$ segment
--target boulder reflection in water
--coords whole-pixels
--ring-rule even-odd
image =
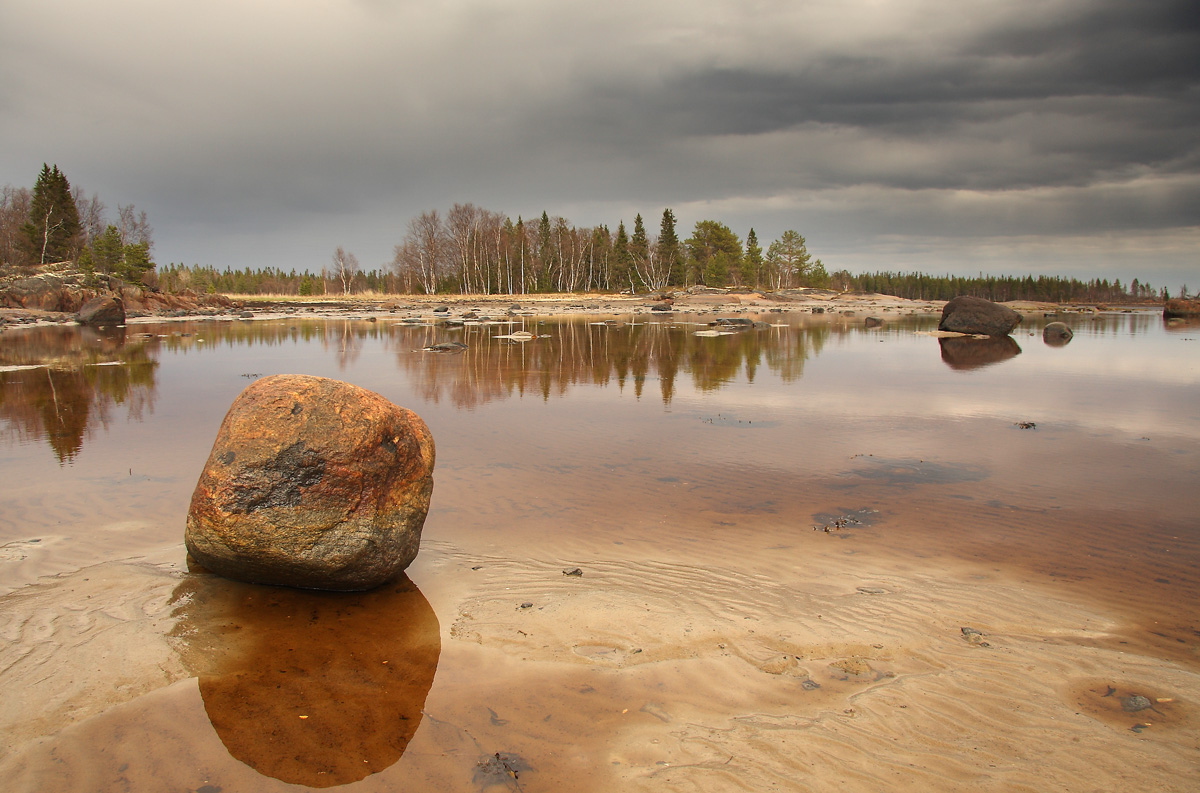
[[[336,593],[288,589],[235,582],[204,573],[192,573],[181,582],[174,595],[179,621],[173,635],[187,668],[197,676],[206,711],[214,729],[232,756],[259,772],[292,784],[326,787],[350,783],[387,768],[399,760],[416,731],[440,656],[440,626],[430,604],[406,576],[366,593]]]
[[[942,360],[954,370],[970,370],[1002,362],[1021,354],[1022,350],[1015,340],[1007,335],[1002,337],[956,337],[939,339]]]

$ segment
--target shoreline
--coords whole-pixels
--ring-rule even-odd
[[[910,316],[939,316],[946,300],[914,300],[876,293],[835,293],[828,290],[807,289],[782,292],[730,292],[716,288],[642,295],[575,293],[464,295],[417,295],[283,296],[221,295],[231,306],[198,306],[188,310],[130,311],[125,325],[181,321],[307,318],[354,319],[425,316],[436,319],[483,312],[505,318],[520,317],[646,315],[666,317],[699,315],[776,314],[804,313],[831,319],[839,317],[865,318],[876,314],[885,320]],[[1133,313],[1162,310],[1158,305],[1099,306],[1091,303],[1067,304],[1030,301],[1009,301],[1001,303],[1025,315],[1094,316],[1103,313]],[[0,332],[21,327],[43,327],[75,324],[75,314],[36,309],[0,307]]]

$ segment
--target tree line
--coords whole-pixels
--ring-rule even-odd
[[[86,273],[114,275],[132,283],[152,278],[155,266],[150,253],[153,247],[153,234],[145,211],[137,211],[133,204],[117,206],[117,217],[110,222],[106,205],[95,192],[90,197],[78,186],[73,187],[58,166],[44,164],[33,188],[5,186],[0,194],[0,266],[5,271],[21,272],[45,264],[70,262]]]
[[[651,236],[640,213],[635,216],[631,231],[622,219],[614,232],[608,225],[581,227],[545,212],[534,222],[466,204],[454,204],[444,216],[437,210],[424,211],[408,223],[402,241],[395,246],[391,269],[400,281],[400,292],[413,293],[521,294],[535,292],[646,292],[693,286],[771,288],[828,285],[829,278],[820,259],[812,260],[802,235],[790,229],[763,252],[753,228],[744,242],[727,225],[715,220],[697,221],[690,237],[681,241],[672,209],[663,210],[658,235]]]
[[[696,222],[689,237],[681,240],[673,210],[664,208],[656,235],[650,235],[640,212],[629,229],[621,219],[614,232],[608,225],[578,226],[545,211],[532,223],[468,203],[454,205],[446,212],[426,210],[410,220],[388,266],[364,271],[354,254],[339,246],[320,273],[272,268],[234,270],[174,263],[158,269],[150,257],[154,239],[144,211],[118,204],[116,221],[110,224],[101,198],[72,187],[57,166],[44,165],[33,189],[4,187],[0,199],[0,263],[7,272],[59,261],[72,261],[84,272],[106,274],[170,291],[310,295],[373,293],[438,294],[517,294],[597,291],[643,293],[701,286],[773,290],[819,288],[889,294],[912,299],[946,300],[963,293],[998,301],[1023,299],[1056,302],[1139,302],[1166,299],[1170,293],[1134,279],[1127,285],[1101,278],[1089,281],[1053,276],[941,276],[887,271],[854,275],[843,269],[831,273],[809,253],[804,235],[789,229],[763,249],[752,227],[743,241],[728,225],[710,218]]]

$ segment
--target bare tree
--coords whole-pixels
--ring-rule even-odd
[[[425,294],[433,294],[437,289],[439,279],[445,270],[448,247],[447,233],[437,210],[421,213],[409,221],[403,242],[396,246],[393,267],[404,281],[407,290],[411,290],[414,280]]]
[[[22,244],[27,238],[22,234],[21,229],[28,219],[31,210],[32,194],[28,188],[16,188],[5,185],[0,192],[0,265],[13,265],[23,262],[26,258]]]
[[[83,247],[91,247],[96,240],[104,233],[106,226],[106,206],[95,192],[89,200],[81,188],[75,187],[73,191],[81,228],[81,243]]]
[[[349,295],[354,278],[358,274],[360,267],[357,259],[353,253],[347,253],[340,245],[334,253],[332,261],[335,275],[342,283],[344,295]]]
[[[128,205],[118,205],[119,222],[118,227],[122,245],[137,244],[146,244],[149,251],[153,246],[152,231],[149,225],[146,212],[135,210],[134,204]]]

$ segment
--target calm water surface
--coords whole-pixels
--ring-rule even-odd
[[[275,373],[305,373],[347,380],[415,410],[428,422],[437,444],[434,498],[424,535],[426,545],[480,556],[602,560],[617,552],[647,560],[700,557],[769,575],[767,560],[800,553],[817,531],[843,547],[893,555],[922,571],[965,562],[1104,609],[1119,626],[1112,641],[1195,668],[1200,661],[1200,327],[1166,327],[1158,314],[1114,314],[1074,318],[1075,339],[1059,349],[1042,343],[1039,320],[1022,324],[1010,340],[940,340],[929,335],[936,321],[911,317],[871,330],[856,321],[769,314],[770,327],[718,337],[696,336],[698,326],[668,319],[604,325],[591,318],[524,321],[541,338],[523,343],[494,338],[513,327],[480,325],[457,329],[383,319],[139,324],[110,336],[79,328],[25,329],[0,334],[0,590],[10,600],[48,576],[64,576],[104,562],[146,558],[170,561],[178,569],[172,632],[186,667],[198,680],[209,719],[231,755],[277,780],[323,787],[354,781],[394,764],[417,729],[430,688],[469,686],[461,667],[438,669],[438,651],[457,616],[441,572],[420,558],[399,585],[357,600],[234,585],[184,571],[183,529],[188,501],[224,412],[252,379]],[[233,705],[253,701],[261,716],[302,694],[272,697],[263,692],[286,689],[288,675],[263,659],[283,646],[307,648],[295,669],[338,669],[329,647],[382,630],[387,637],[361,652],[410,660],[409,683],[390,694],[413,728],[363,750],[363,770],[330,760],[318,778],[282,757],[299,737],[254,735]],[[307,695],[315,712],[328,701],[356,701],[392,678]],[[506,781],[525,759],[513,754],[477,771],[477,788]],[[329,715],[324,736],[379,733],[378,726]],[[297,639],[275,631],[310,612],[312,624],[335,627]],[[468,343],[462,353],[426,353],[422,348],[447,339]],[[378,624],[370,609],[411,616]]]

